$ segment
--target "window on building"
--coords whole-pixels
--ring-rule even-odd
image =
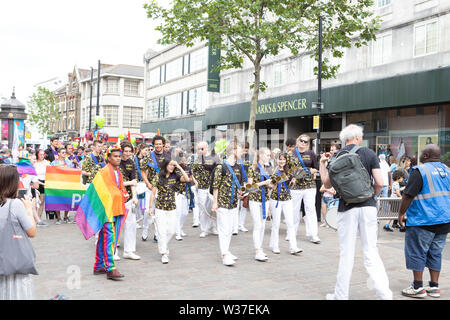
[[[119,80],[117,79],[107,79],[106,82],[106,93],[119,93]]]
[[[294,72],[294,70],[289,70],[289,64],[287,63],[280,63],[274,65],[274,71],[273,69],[274,75],[273,73],[274,85],[275,87],[280,86],[286,83],[286,79],[288,78],[289,74],[289,72]]]
[[[177,93],[165,97],[164,102],[164,113],[168,115],[166,116],[169,117],[181,115],[181,101],[182,103],[181,97],[181,93]]]
[[[388,63],[391,61],[392,57],[392,35],[390,32],[389,34],[385,34],[377,36],[377,40],[373,42],[373,46],[372,57],[373,65],[379,65],[383,64]]]
[[[389,5],[391,2],[391,0],[378,0],[378,7],[383,7]]]
[[[160,99],[159,97],[160,110],[159,114],[159,118],[167,118],[169,115],[169,110],[167,105],[166,104],[167,97],[161,97]]]
[[[118,119],[118,115],[119,107],[117,106],[104,106],[103,109],[103,116],[105,119],[105,126],[116,127],[118,127],[119,124]],[[93,119],[95,116],[94,114]]]
[[[183,75],[185,75],[189,74],[189,54],[183,57]]]
[[[303,56],[301,62],[301,80],[309,80],[314,79],[314,64],[315,60],[309,56]]]
[[[201,87],[189,90],[189,113],[195,113],[202,112],[205,110],[207,97],[206,86],[202,86],[204,87]]]
[[[438,51],[438,24],[437,20],[425,22],[415,25],[414,30],[414,35],[415,39],[414,44],[414,56],[419,56],[434,53]]]
[[[159,98],[155,99],[153,99],[148,101],[147,110],[147,120],[158,119],[159,117]]]
[[[207,66],[208,53],[208,49],[209,48],[205,47],[190,53],[190,65],[189,72],[192,73],[206,68]]]
[[[139,128],[142,122],[143,116],[143,109],[140,107],[132,107],[124,106],[123,109],[123,127],[126,128]]]
[[[157,85],[161,83],[161,68],[160,66],[149,71],[149,87],[151,87]]]
[[[224,78],[223,81],[222,90],[223,88],[223,94],[230,94],[231,90],[231,77],[226,77],[228,78]]]
[[[166,68],[165,81],[169,81],[173,79],[177,78],[183,75],[183,58],[181,57],[177,59],[166,64]]]
[[[85,124],[85,108],[83,108],[81,109],[80,118],[80,127],[83,128],[84,128]]]
[[[126,95],[135,96],[139,96],[139,80],[125,80],[124,83],[124,94]]]

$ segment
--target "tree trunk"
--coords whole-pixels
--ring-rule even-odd
[[[253,141],[254,139],[255,132],[256,112],[260,87],[260,76],[261,66],[259,62],[254,65],[254,82],[253,93],[251,101],[250,112],[249,122],[249,126],[247,138],[249,145],[249,150],[254,150],[254,146],[257,144]]]

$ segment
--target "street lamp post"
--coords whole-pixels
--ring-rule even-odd
[[[320,117],[322,107],[321,96],[322,84],[321,86],[322,68],[322,17],[320,14],[319,19],[319,42],[318,63],[318,118],[319,116],[318,123],[317,133],[316,150],[316,154],[320,154],[320,142],[321,120],[321,115]]]
[[[90,90],[90,97],[89,114],[89,125],[88,123],[89,132],[91,131],[92,111],[92,102],[93,84],[93,69],[91,66],[91,73]]]
[[[96,116],[99,116],[99,108],[100,90],[100,70],[101,64],[99,59],[98,61],[98,68],[97,85],[97,99],[96,112]],[[96,131],[98,130],[98,126],[96,123]]]

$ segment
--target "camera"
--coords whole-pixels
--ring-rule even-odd
[[[21,199],[25,199],[25,195],[27,194],[27,190],[25,189],[19,189],[18,192],[18,198]]]

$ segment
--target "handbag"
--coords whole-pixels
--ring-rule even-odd
[[[38,273],[35,264],[35,258],[36,256],[30,240],[18,221],[13,221],[11,217],[11,203],[15,200],[10,200],[9,204],[7,221],[0,233],[0,275],[29,274],[37,275]]]

